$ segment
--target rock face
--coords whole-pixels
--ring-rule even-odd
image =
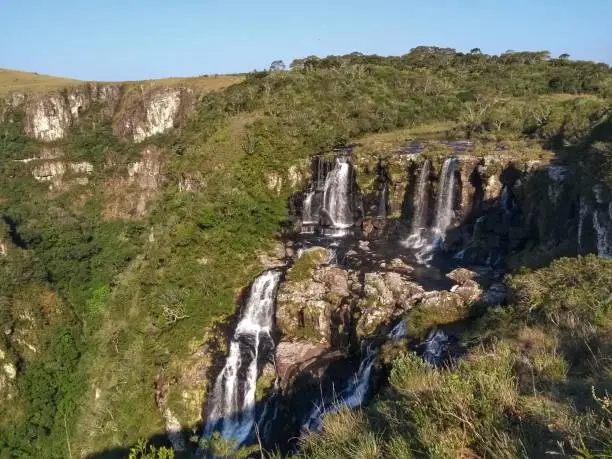
[[[328,346],[344,346],[351,342],[372,335],[391,322],[395,318],[418,304],[424,293],[424,289],[417,283],[409,279],[405,273],[409,272],[409,267],[399,259],[391,261],[384,270],[361,273],[347,268],[327,264],[328,256],[323,248],[315,248],[303,255],[287,273],[287,280],[281,284],[277,298],[276,323],[286,340],[302,339]]]
[[[9,106],[13,109],[23,109],[25,113],[24,124],[24,131],[26,135],[43,142],[53,142],[64,138],[67,134],[69,129],[86,110],[95,104],[99,105],[103,117],[110,120],[121,96],[121,90],[119,85],[86,84],[82,86],[72,88],[60,93],[47,94],[42,96],[26,96],[22,94],[14,93],[9,99]]]
[[[193,109],[193,95],[191,90],[180,88],[160,88],[147,91],[141,90],[141,92],[128,107],[124,107],[124,112],[117,121],[114,128],[115,132],[118,136],[129,138],[135,142],[140,142],[152,136],[165,133],[174,127],[183,119],[187,118]]]
[[[72,118],[70,110],[65,98],[60,95],[47,95],[31,103],[27,109],[24,128],[27,135],[44,142],[49,142],[61,139],[65,136],[72,122]]]
[[[281,341],[276,348],[276,366],[277,374],[280,379],[282,385],[286,386],[287,382],[291,379],[292,375],[300,371],[327,350],[327,346],[320,344],[304,341],[295,342]]]
[[[105,218],[134,218],[143,216],[146,212],[148,203],[155,197],[163,181],[162,171],[164,163],[163,151],[155,147],[147,147],[142,150],[140,160],[127,165],[126,171],[119,170],[117,175],[106,180],[104,191],[107,198],[104,213]]]
[[[359,299],[357,303],[360,314],[356,328],[357,336],[361,338],[373,334],[379,326],[386,323],[414,306],[421,298],[424,290],[420,285],[409,280],[398,272],[370,272],[365,274],[363,297]]]
[[[94,171],[94,166],[88,162],[66,162],[59,160],[44,160],[35,162],[33,167],[32,174],[36,180],[43,182],[49,182],[49,189],[52,191],[60,191],[72,184],[86,185],[88,182],[88,175]]]
[[[332,322],[339,316],[343,316],[346,310],[344,301],[349,297],[348,271],[338,267],[324,266],[324,260],[312,262],[312,260],[317,252],[306,254],[307,260],[299,260],[292,269],[297,270],[309,269],[307,273],[297,279],[292,279],[290,270],[287,280],[280,287],[277,298],[277,309],[276,318],[278,327],[285,335],[305,338],[328,345],[332,339]],[[303,263],[313,263],[312,268],[303,268]],[[342,328],[342,324],[338,324],[335,328]]]
[[[135,142],[141,142],[150,137],[167,132],[176,127],[190,115],[194,108],[195,97],[192,90],[180,87],[172,87],[147,89],[130,85],[120,85],[90,83],[70,88],[58,93],[47,94],[42,96],[28,96],[18,93],[11,94],[0,110],[0,120],[5,119],[10,110],[24,110],[24,131],[26,135],[42,142],[54,142],[66,137],[70,129],[85,112],[95,106],[101,120],[113,123],[113,127],[116,135],[130,139]]]

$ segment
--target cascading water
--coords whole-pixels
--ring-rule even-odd
[[[408,332],[406,321],[402,319],[392,329],[387,336],[391,341],[397,341],[407,336]]]
[[[601,257],[608,258],[612,258],[612,222],[610,218],[607,214],[609,212],[603,211],[593,211],[593,226],[596,232],[597,254]]]
[[[431,162],[428,158],[423,164],[418,179],[416,196],[414,202],[414,215],[412,223],[412,234],[418,233],[427,227],[427,222],[429,203],[428,185],[431,167]]]
[[[441,245],[445,237],[446,230],[451,224],[454,213],[454,204],[456,192],[456,158],[448,158],[444,161],[438,184],[438,192],[433,223],[431,229],[431,237],[427,238],[423,236],[427,219],[427,198],[420,200],[421,196],[426,197],[428,170],[428,162],[425,162],[419,178],[419,182],[417,186],[417,199],[415,203],[415,215],[412,225],[412,233],[404,243],[407,247],[418,250],[415,255],[418,262],[426,264],[431,261],[435,252]]]
[[[210,438],[215,431],[219,431],[222,437],[235,441],[239,446],[251,435],[255,420],[255,390],[258,373],[258,363],[262,351],[274,349],[274,343],[270,334],[273,326],[275,297],[282,273],[276,270],[270,270],[263,273],[253,282],[243,316],[236,328],[230,346],[230,351],[225,366],[217,378],[212,395],[210,411],[203,436]]]
[[[331,222],[332,227],[336,230],[335,234],[344,233],[346,229],[352,227],[354,223],[352,206],[351,205],[351,167],[346,157],[339,155],[336,159],[336,164],[333,170],[327,176],[325,181],[323,201],[323,210],[326,214]]]
[[[439,366],[442,362],[442,354],[449,340],[448,335],[440,330],[432,329],[428,335],[424,344],[426,346],[422,356],[422,359],[434,366]]]
[[[385,183],[382,185],[382,189],[380,193],[377,216],[379,218],[386,218],[387,216],[387,211],[388,189],[388,185],[389,184]]]
[[[451,222],[453,217],[453,211],[456,188],[455,171],[457,162],[456,158],[447,158],[443,165],[439,183],[434,222],[433,229],[434,234],[444,241],[445,233]]]
[[[415,194],[413,202],[414,206],[414,213],[411,228],[411,232],[408,238],[404,241],[404,245],[413,249],[421,249],[427,244],[427,240],[424,234],[427,229],[427,225],[429,205],[429,195],[428,191],[431,162],[428,158],[424,163],[420,171]],[[418,253],[416,258],[419,258]]]
[[[369,392],[371,381],[371,375],[377,356],[377,350],[372,347],[368,347],[366,354],[353,378],[337,399],[329,401],[322,400],[320,405],[315,406],[311,413],[306,419],[302,426],[302,430],[307,431],[319,431],[322,425],[324,416],[337,411],[344,406],[351,408],[355,408],[361,406]]]
[[[315,191],[311,191],[306,194],[303,203],[303,209],[302,224],[307,225],[313,225],[318,223],[318,213],[316,216],[313,210],[313,199],[315,195]]]
[[[583,237],[585,221],[587,217],[590,212],[590,209],[586,200],[582,197],[580,197],[579,219],[578,224],[578,235],[577,233],[579,251],[583,252]]]

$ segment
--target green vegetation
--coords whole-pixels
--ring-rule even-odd
[[[302,456],[311,458],[352,457],[374,458],[447,457],[542,457],[549,454],[581,458],[609,457],[612,453],[611,366],[609,357],[612,350],[612,261],[590,257],[557,260],[548,267],[511,276],[512,300],[509,306],[486,311],[466,332],[470,352],[453,367],[435,369],[411,352],[403,353],[393,361],[390,377],[390,387],[363,411],[342,410],[325,418],[322,433],[305,438]]]
[[[303,253],[303,254],[296,262],[287,273],[286,278],[287,281],[296,282],[300,282],[309,279],[312,275],[314,268],[327,260],[328,256],[327,250],[323,248],[314,248]]]
[[[33,157],[44,146],[23,136],[23,113],[0,105],[0,238],[8,244],[7,257],[0,256],[0,319],[10,332],[1,335],[0,347],[19,366],[11,403],[0,403],[0,457],[54,457],[79,456],[130,445],[163,431],[164,425],[154,397],[157,373],[188,356],[203,346],[207,330],[235,311],[235,298],[261,268],[255,260],[257,252],[270,247],[287,216],[286,199],[295,189],[284,179],[280,191],[267,189],[267,178],[270,173],[281,174],[316,150],[363,138],[388,135],[387,141],[428,133],[489,140],[509,139],[546,144],[578,170],[584,186],[612,178],[609,143],[612,72],[606,65],[562,59],[545,59],[544,53],[464,54],[445,49],[420,47],[401,57],[351,55],[295,60],[291,71],[257,72],[244,77],[201,78],[196,82],[216,91],[201,96],[195,113],[177,134],[154,137],[137,146],[116,138],[94,106],[82,115],[67,138],[47,146],[62,148],[65,161],[88,160],[96,166],[88,184],[49,194],[48,184],[34,181],[28,164],[12,160]],[[334,417],[327,421],[323,436],[309,439],[304,451],[323,458],[326,438],[337,439],[332,457],[368,451],[364,457],[380,457],[381,450],[398,458],[407,449],[458,453],[459,447],[489,454],[478,434],[513,453],[521,454],[533,446],[522,433],[521,414],[543,426],[561,412],[544,438],[568,438],[592,452],[602,451],[601,416],[586,414],[548,394],[567,396],[569,378],[576,368],[564,349],[565,331],[559,328],[559,349],[546,348],[526,357],[537,369],[536,390],[526,394],[514,364],[521,361],[512,342],[491,355],[484,351],[452,370],[433,370],[419,365],[409,354],[395,363],[392,397],[401,397],[400,416],[389,411],[389,429],[378,429],[370,418],[358,413],[336,415],[351,417],[350,439],[363,432],[355,443],[326,436]],[[135,160],[146,145],[161,149],[164,181],[149,204],[145,217],[126,219],[106,211],[111,195],[127,201],[118,170]],[[538,318],[518,301],[512,320],[535,321],[530,327],[545,327],[566,309],[554,312],[544,293]],[[606,401],[601,381],[585,370],[577,381]],[[595,305],[588,322],[598,331],[606,310]],[[429,388],[414,387],[415,374],[432,380]],[[511,327],[499,324],[484,335],[510,333]],[[0,93],[24,88],[12,80],[0,87]],[[179,182],[189,179],[194,185],[191,192],[179,191]],[[491,409],[503,396],[509,413]],[[511,312],[491,312],[484,318],[500,320]],[[438,396],[450,397],[454,404],[437,407]],[[381,414],[393,408],[384,399],[377,406]],[[137,454],[171,455],[143,447]],[[299,278],[309,270],[296,267],[293,274]],[[45,82],[40,89],[57,89],[56,83]],[[591,400],[593,413],[606,407]],[[411,395],[423,390],[423,405]],[[473,395],[481,392],[492,398],[481,401]],[[510,393],[512,377],[518,382],[515,394]],[[392,419],[414,420],[399,427]],[[588,425],[589,437],[575,423]],[[480,371],[496,366],[487,378]],[[458,380],[446,390],[443,385],[453,379]],[[592,286],[591,277],[578,280]],[[416,418],[426,430],[417,431]],[[441,409],[452,413],[438,418]],[[174,80],[160,84],[185,84]]]

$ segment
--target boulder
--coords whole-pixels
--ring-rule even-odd
[[[459,295],[467,304],[471,304],[477,301],[481,296],[483,292],[478,283],[472,280],[468,279],[460,285],[455,285],[450,291]]]
[[[314,359],[318,357],[328,349],[325,345],[303,341],[293,342],[281,341],[276,348],[276,371],[281,383],[281,386],[285,386],[287,382],[291,379],[292,375],[299,371],[309,364]]]
[[[498,282],[493,284],[481,295],[480,302],[488,306],[499,305],[503,304],[506,298],[507,294],[507,287],[502,282]]]
[[[465,268],[457,268],[452,271],[445,276],[452,280],[459,285],[462,285],[468,281],[472,281],[478,278],[478,274],[476,272],[469,270]]]
[[[327,343],[331,338],[331,330],[332,316],[342,311],[345,301],[351,294],[350,276],[347,270],[334,266],[324,266],[328,253],[325,249],[317,248],[304,253],[287,273],[287,280],[281,284],[277,297],[276,318],[277,325],[283,334],[287,336],[303,338],[316,342]]]
[[[413,272],[414,268],[404,262],[399,258],[394,258],[389,264],[389,268],[390,268],[394,270],[403,274],[409,274]]]
[[[360,313],[357,323],[356,330],[359,337],[368,336],[375,332],[379,326],[390,321],[414,305],[423,293],[423,288],[419,285],[396,272],[371,272],[365,274],[364,295],[358,302]]]

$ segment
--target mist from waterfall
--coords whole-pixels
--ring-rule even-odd
[[[269,270],[260,275],[252,284],[244,313],[234,332],[225,366],[217,378],[212,394],[208,419],[204,431],[204,437],[210,438],[215,431],[220,431],[222,438],[234,440],[238,446],[248,439],[253,430],[255,419],[255,391],[258,374],[258,364],[262,353],[274,351],[274,342],[271,336],[271,332],[274,322],[274,310],[275,298],[282,272],[275,270]]]
[[[338,156],[336,159],[336,164],[333,170],[327,175],[324,188],[323,207],[328,216],[331,221],[333,227],[337,229],[345,229],[351,227],[354,223],[351,202],[351,167],[346,157]]]

